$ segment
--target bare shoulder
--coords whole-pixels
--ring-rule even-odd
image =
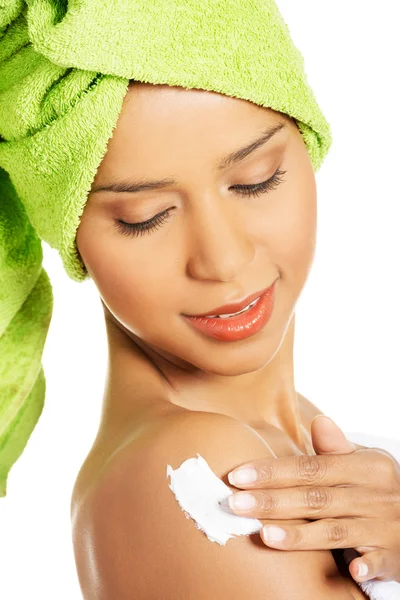
[[[229,540],[225,546],[210,541],[181,510],[170,488],[166,472],[168,463],[175,470],[188,458],[200,455],[206,460],[213,472],[233,490],[238,491],[227,480],[227,472],[245,462],[273,455],[267,443],[251,428],[233,418],[212,413],[188,411],[158,420],[142,434],[123,446],[109,458],[107,465],[76,514],[73,529],[73,543],[79,579],[85,600],[132,600],[169,600],[217,598],[221,600],[235,598],[260,600],[270,596],[277,600],[293,597],[303,600],[313,597],[346,600],[350,599],[330,551],[284,552],[266,547],[258,533]],[[293,523],[306,522],[298,518]],[[285,577],[290,570],[291,578]]]

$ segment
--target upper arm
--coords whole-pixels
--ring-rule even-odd
[[[166,469],[168,463],[176,470],[186,458],[200,455],[206,460],[213,472],[233,490],[239,491],[228,483],[227,473],[241,463],[272,455],[265,442],[252,430],[234,419],[211,413],[192,412],[166,420],[162,428],[141,439],[134,449],[128,446],[114,456],[113,461],[91,501],[88,528],[90,540],[90,566],[95,585],[84,599],[91,600],[188,600],[218,599],[285,600],[289,598],[331,600],[333,587],[328,578],[337,576],[337,569],[331,551],[280,551],[269,548],[262,541],[259,533],[228,540],[225,546],[210,541],[202,531],[196,528],[193,520],[186,518],[169,486]],[[335,597],[343,600],[348,597],[343,592]],[[306,522],[298,518],[295,523]]]

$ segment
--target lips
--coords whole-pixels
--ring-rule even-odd
[[[238,342],[254,336],[264,328],[271,318],[274,307],[275,291],[277,280],[262,293],[260,297],[252,302],[251,307],[234,316],[222,316],[217,317],[199,316],[184,316],[184,318],[190,326],[208,337],[215,338],[220,341],[229,342]]]
[[[265,293],[269,289],[271,288],[273,284],[269,287],[254,293],[248,296],[244,299],[235,303],[223,305],[216,308],[211,309],[205,313],[194,315],[184,315],[186,316],[199,317],[203,317],[211,315],[232,314],[241,311],[251,303]]]

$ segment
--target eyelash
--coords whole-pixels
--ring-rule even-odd
[[[160,213],[149,220],[137,223],[127,223],[121,220],[114,220],[115,225],[119,231],[126,235],[133,236],[140,236],[151,232],[159,227],[170,218],[171,209],[169,208]],[[251,196],[255,197],[261,194],[266,193],[272,189],[276,189],[283,180],[282,177],[287,171],[282,171],[278,168],[277,170],[271,178],[258,184],[250,185],[236,185],[231,187],[237,190],[240,195],[245,196]]]

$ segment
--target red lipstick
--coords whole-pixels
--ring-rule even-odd
[[[253,305],[245,310],[241,314],[224,318],[214,316],[210,317],[203,315],[189,316],[184,314],[184,316],[192,326],[209,336],[224,341],[238,341],[254,335],[264,327],[270,318],[273,311],[274,301],[274,296],[276,280],[270,287],[262,292],[257,292],[249,296],[243,301],[239,303],[227,305],[214,309],[207,314],[212,315],[220,315],[229,314],[243,310],[250,304],[255,301]]]

